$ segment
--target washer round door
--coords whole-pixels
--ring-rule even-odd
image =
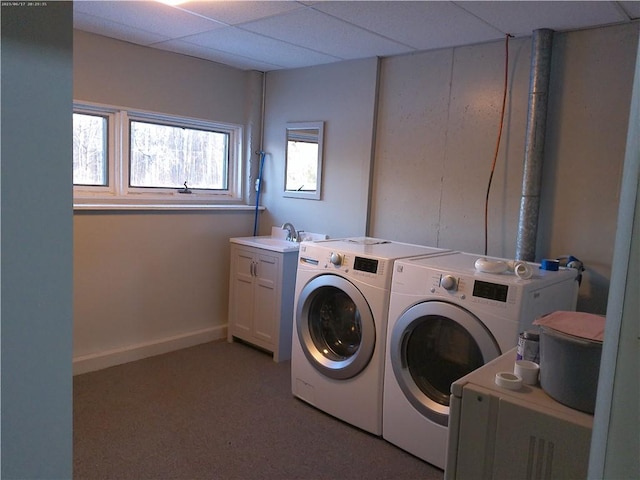
[[[343,277],[328,274],[316,277],[306,284],[299,296],[296,312],[296,323],[299,341],[306,358],[321,374],[334,379],[349,379],[360,373],[367,365],[372,357],[375,346],[376,336],[374,319],[367,301],[358,288]]]
[[[441,301],[427,301],[415,305],[406,310],[393,326],[390,341],[390,358],[395,378],[408,401],[421,413],[434,422],[444,426],[448,426],[450,389],[453,382],[500,355],[500,350],[492,335],[476,316],[461,307]]]

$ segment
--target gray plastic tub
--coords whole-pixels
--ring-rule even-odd
[[[543,390],[555,400],[572,408],[589,413],[594,413],[602,347],[602,342],[590,340],[562,333],[547,327],[541,327],[540,344],[540,383]]]

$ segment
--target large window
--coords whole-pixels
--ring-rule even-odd
[[[74,203],[78,205],[97,204],[131,205],[214,204],[241,200],[240,169],[242,129],[239,125],[224,124],[146,112],[130,111],[102,106],[75,104],[73,117],[74,135],[73,163]]]
[[[229,159],[228,155],[229,133],[192,129],[131,120],[130,125],[130,186],[154,188],[180,188],[184,181],[188,187],[211,190],[226,190],[228,183],[227,175]]]

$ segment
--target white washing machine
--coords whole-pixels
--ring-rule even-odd
[[[537,317],[558,310],[575,310],[578,290],[578,271],[574,269],[541,270],[538,264],[529,264],[533,275],[528,279],[519,278],[512,270],[494,274],[478,272],[474,267],[479,255],[456,252],[442,256],[399,260],[395,264],[390,298],[383,400],[383,438],[393,444],[439,468],[445,468],[450,391],[453,382],[516,346],[519,332],[526,330]],[[502,259],[488,259],[498,262]]]
[[[295,292],[295,315],[293,324],[291,370],[293,395],[333,416],[372,434],[382,435],[382,393],[389,297],[394,260],[408,256],[444,254],[447,250],[362,237],[349,239],[303,242],[300,247]]]

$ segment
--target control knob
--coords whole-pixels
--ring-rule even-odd
[[[338,266],[340,266],[342,263],[342,255],[338,253],[334,252],[332,252],[330,256],[330,261],[333,265]]]
[[[457,280],[454,276],[450,275],[445,275],[441,277],[440,285],[446,290],[449,291],[456,291],[457,289]]]

